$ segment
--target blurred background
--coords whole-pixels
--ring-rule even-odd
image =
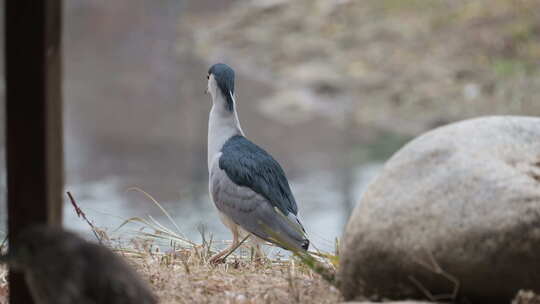
[[[65,0],[64,5],[64,107],[66,190],[72,192],[80,206],[97,226],[112,231],[127,218],[149,214],[166,223],[161,212],[140,193],[125,190],[138,186],[152,195],[167,209],[187,236],[198,241],[200,226],[214,234],[215,239],[230,239],[207,195],[206,135],[210,98],[205,94],[207,67],[216,62],[227,63],[237,70],[237,90],[240,120],[248,137],[271,153],[284,167],[298,202],[302,219],[314,244],[329,251],[365,187],[390,156],[411,138],[432,128],[466,118],[495,114],[540,115],[540,0],[371,0],[357,1],[297,0],[220,1],[202,0]],[[5,231],[6,219],[5,204],[4,125],[0,123],[0,232]],[[66,203],[65,222],[68,227],[86,233],[90,230]],[[2,101],[0,116],[4,122],[4,81],[0,85]]]

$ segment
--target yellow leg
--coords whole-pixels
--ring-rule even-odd
[[[266,257],[264,251],[262,249],[260,244],[256,244],[255,247],[255,259],[257,260],[261,260],[261,261]]]
[[[250,239],[251,247],[253,248],[253,252],[254,256],[252,258],[256,261],[262,261],[266,256],[263,250],[262,249],[262,245],[261,245],[264,241],[253,235],[252,235]]]
[[[230,253],[235,249],[239,242],[239,237],[238,230],[236,227],[231,229],[231,231],[233,235],[233,240],[231,245],[227,248],[211,257],[209,261],[209,262],[213,264],[217,264],[225,262],[225,260],[221,257],[226,256]]]

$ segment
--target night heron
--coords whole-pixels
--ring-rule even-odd
[[[39,304],[70,304],[74,303],[93,304],[154,304],[159,302],[145,282],[141,280],[136,272],[121,258],[105,247],[100,245],[88,242],[76,235],[59,228],[53,228],[46,226],[34,226],[24,231],[16,238],[14,247],[9,249],[8,254],[0,257],[0,261],[7,262],[12,269],[24,273],[31,295],[35,302]]]
[[[265,240],[290,250],[307,250],[310,245],[303,227],[297,216],[298,208],[283,170],[277,161],[263,149],[245,138],[239,122],[236,108],[234,82],[236,74],[229,66],[219,63],[212,66],[208,72],[207,92],[211,95],[213,104],[209,115],[208,148],[209,188],[210,195],[218,210],[223,223],[231,230],[233,237],[231,246],[215,255],[209,260],[214,263],[219,261],[237,247],[241,236],[249,234],[255,236],[255,242]],[[260,248],[257,243],[257,252],[262,255]]]

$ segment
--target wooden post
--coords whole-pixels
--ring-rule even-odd
[[[15,236],[23,229],[34,224],[47,223],[53,225],[61,225],[62,213],[63,166],[62,127],[61,80],[61,0],[5,0],[5,66],[6,88],[6,124],[8,211],[8,228],[11,244]],[[10,304],[34,303],[30,297],[22,274],[10,271]]]

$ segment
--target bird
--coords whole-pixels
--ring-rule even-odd
[[[240,236],[246,235],[253,236],[258,254],[263,256],[259,243],[266,241],[292,251],[307,251],[310,243],[303,226],[298,217],[298,207],[283,169],[279,163],[266,151],[245,137],[238,118],[235,89],[235,71],[224,63],[216,63],[209,68],[207,76],[207,93],[211,94],[212,104],[209,116],[208,133],[208,148],[209,192],[222,221],[230,230],[233,236],[232,245],[211,257],[209,262],[216,263],[223,262],[222,258],[227,256],[238,247]]]
[[[23,273],[31,295],[36,304],[69,304],[73,303],[92,304],[157,304],[158,300],[149,287],[129,265],[120,257],[104,246],[87,241],[75,234],[61,228],[42,225],[32,225],[21,232],[11,244],[7,254],[0,257],[0,261],[8,264],[12,270]]]

